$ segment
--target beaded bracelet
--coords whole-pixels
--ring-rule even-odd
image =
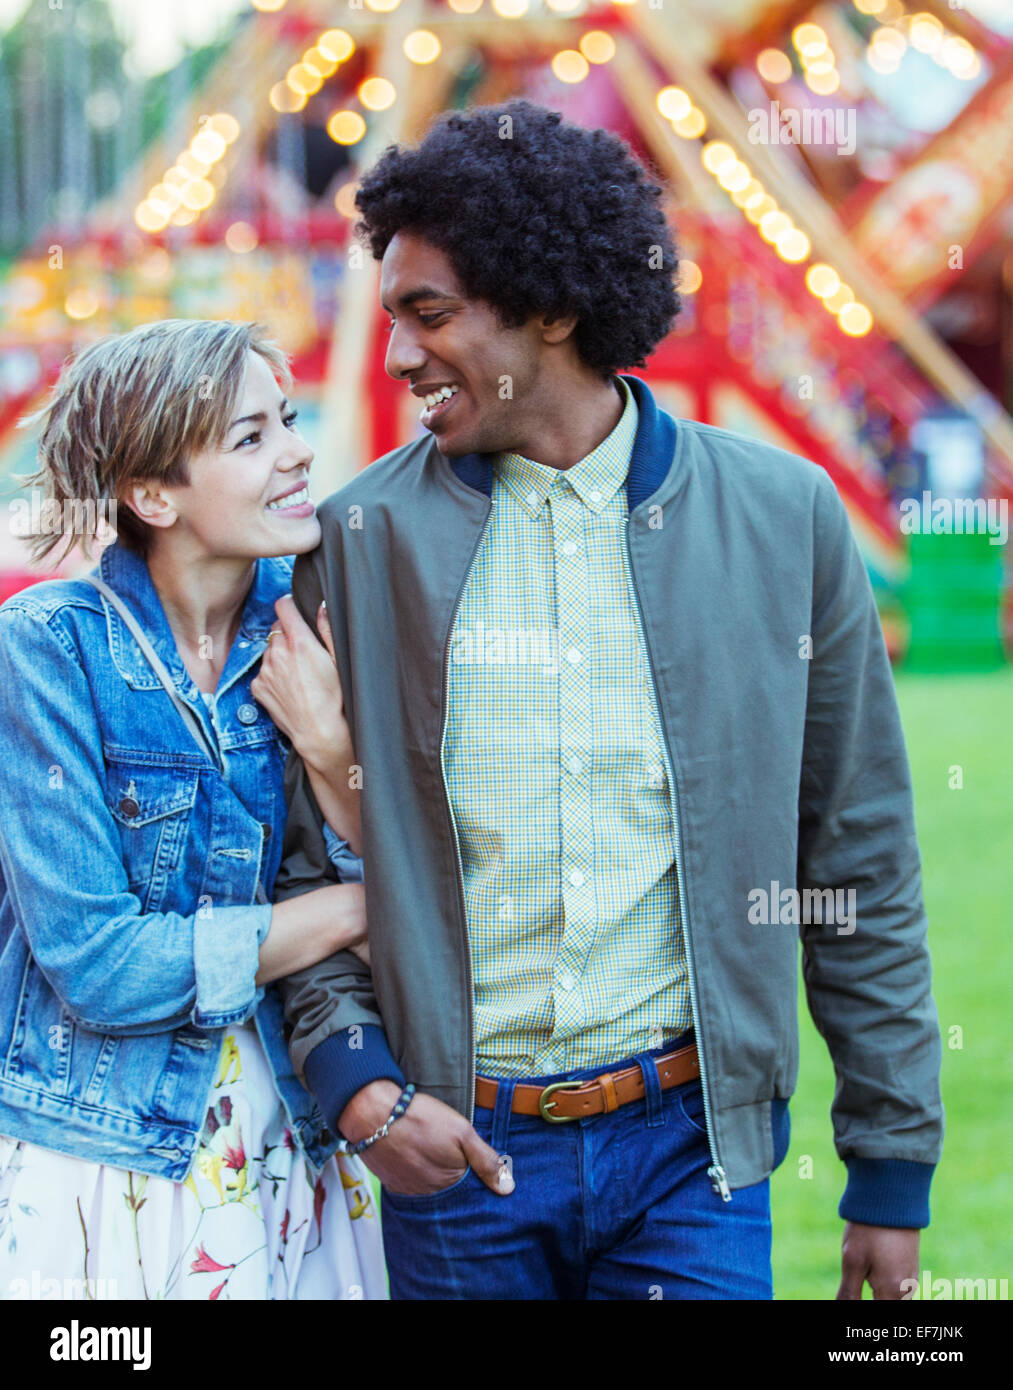
[[[357,1154],[377,1141],[385,1137],[396,1120],[400,1118],[407,1108],[415,1092],[415,1083],[409,1083],[400,1094],[391,1114],[382,1126],[375,1130],[373,1134],[359,1141],[351,1143],[344,1139],[339,1140],[336,1151],[349,1155]]]

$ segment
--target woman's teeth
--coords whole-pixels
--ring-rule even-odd
[[[456,383],[449,386],[445,386],[436,392],[428,394],[424,397],[425,407],[429,409],[448,399],[460,389]]]
[[[308,487],[305,486],[297,492],[294,492],[267,504],[267,510],[281,510],[304,504],[309,500]]]

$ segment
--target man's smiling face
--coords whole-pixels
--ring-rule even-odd
[[[445,253],[424,240],[402,231],[393,236],[382,259],[380,294],[382,306],[392,319],[385,368],[393,378],[406,381],[419,400],[422,424],[432,432],[443,455],[454,458],[468,453],[508,451],[521,445],[528,437],[529,418],[537,415],[535,392],[544,345],[537,319],[517,328],[505,328],[489,303],[468,298]]]

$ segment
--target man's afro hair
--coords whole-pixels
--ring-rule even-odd
[[[468,296],[491,304],[505,326],[516,327],[535,315],[578,315],[574,342],[582,362],[605,377],[624,367],[640,366],[670,329],[680,307],[674,284],[677,254],[661,204],[662,193],[623,141],[611,133],[565,122],[560,114],[519,98],[504,104],[442,115],[415,148],[389,147],[363,178],[355,200],[362,218],[356,229],[379,261],[399,230],[418,236],[446,254]]]

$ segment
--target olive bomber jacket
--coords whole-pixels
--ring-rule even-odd
[[[627,376],[640,412],[627,486],[630,573],[648,650],[673,782],[680,906],[686,937],[714,1189],[726,1198],[769,1175],[788,1151],[788,1112],[798,1069],[797,970],[800,943],[808,1006],[833,1060],[837,1083],[831,1109],[836,1149],[849,1170],[840,1216],[869,1224],[913,1228],[929,1224],[928,1193],[942,1144],[941,1043],[931,979],[910,777],[891,673],[869,580],[838,494],[823,468],[764,443],[665,414],[639,378]],[[474,1100],[473,990],[460,864],[441,760],[448,653],[454,615],[491,509],[492,460],[479,454],[448,460],[427,436],[375,461],[321,506],[322,543],[294,564],[293,596],[310,625],[326,598],[351,734],[363,772],[362,831],[371,967],[343,951],[283,982],[292,1057],[334,1128],[347,1100],[371,1079],[404,1077],[472,1119]],[[320,815],[300,760],[293,753],[286,772],[289,818],[276,893],[281,900],[336,880]],[[830,892],[850,910],[825,922],[811,889],[830,915]]]

